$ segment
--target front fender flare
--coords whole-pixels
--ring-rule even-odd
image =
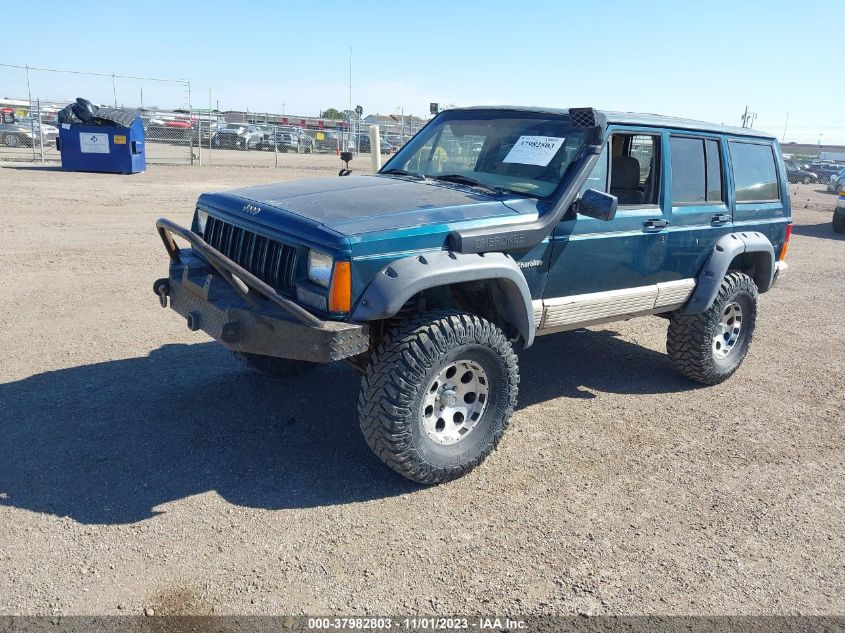
[[[718,294],[721,283],[728,271],[731,263],[736,257],[744,253],[759,252],[765,253],[769,256],[761,258],[766,264],[760,274],[762,282],[757,284],[761,292],[767,291],[771,285],[775,270],[775,258],[773,245],[765,235],[757,232],[736,232],[725,235],[718,240],[697,278],[695,290],[685,306],[679,312],[684,315],[690,315],[702,313],[710,307]]]
[[[424,290],[464,282],[490,280],[498,284],[506,299],[504,314],[515,327],[527,348],[533,343],[535,331],[531,295],[525,278],[515,261],[505,253],[463,254],[446,250],[398,259],[381,269],[366,288],[351,315],[353,321],[362,322],[389,318],[397,314],[411,297]]]

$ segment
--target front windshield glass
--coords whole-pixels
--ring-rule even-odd
[[[492,110],[488,111],[458,111],[443,114],[410,141],[385,166],[381,173],[400,170],[428,178],[451,180],[456,183],[470,178],[484,186],[546,198],[554,193],[585,144],[585,130],[571,127],[568,117],[539,113]]]

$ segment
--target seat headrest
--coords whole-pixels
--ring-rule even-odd
[[[612,159],[612,168],[611,183],[613,188],[628,189],[635,189],[639,187],[640,171],[640,166],[638,160],[629,156],[617,156]]]

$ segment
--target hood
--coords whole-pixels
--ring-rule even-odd
[[[340,234],[351,235],[397,229],[519,215],[517,211],[499,199],[462,187],[444,183],[435,184],[382,176],[347,176],[280,183],[246,188],[224,193],[204,194],[200,200],[212,206],[236,215],[243,215],[245,204],[256,205],[259,209],[249,211],[264,224],[283,224],[286,214],[293,214],[320,224]]]

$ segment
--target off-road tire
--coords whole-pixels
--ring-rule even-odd
[[[749,276],[738,272],[730,272],[723,280],[716,298],[709,309],[697,315],[682,315],[676,312],[671,315],[667,338],[667,352],[677,369],[688,378],[709,385],[717,384],[727,379],[734,373],[746,356],[752,340],[756,321],[758,291],[755,283]],[[726,308],[733,303],[739,303],[743,312],[740,336],[726,357],[718,358],[714,350],[714,338]]]
[[[287,377],[300,375],[308,372],[316,368],[318,364],[305,361],[295,360],[262,355],[244,352],[233,351],[232,354],[236,359],[251,369],[267,375]]]
[[[838,214],[834,213],[832,224],[834,233],[845,233],[845,214]]]
[[[384,463],[400,474],[418,483],[435,484],[459,478],[481,463],[497,445],[508,425],[517,400],[519,378],[517,360],[510,341],[497,326],[477,316],[453,311],[439,311],[422,314],[406,321],[389,332],[373,352],[363,379],[358,403],[359,421],[364,437],[371,448]],[[465,359],[475,362],[487,373],[489,388],[485,408],[474,427],[455,444],[444,446],[433,441],[424,431],[421,412],[423,399],[432,380],[448,365]]]

